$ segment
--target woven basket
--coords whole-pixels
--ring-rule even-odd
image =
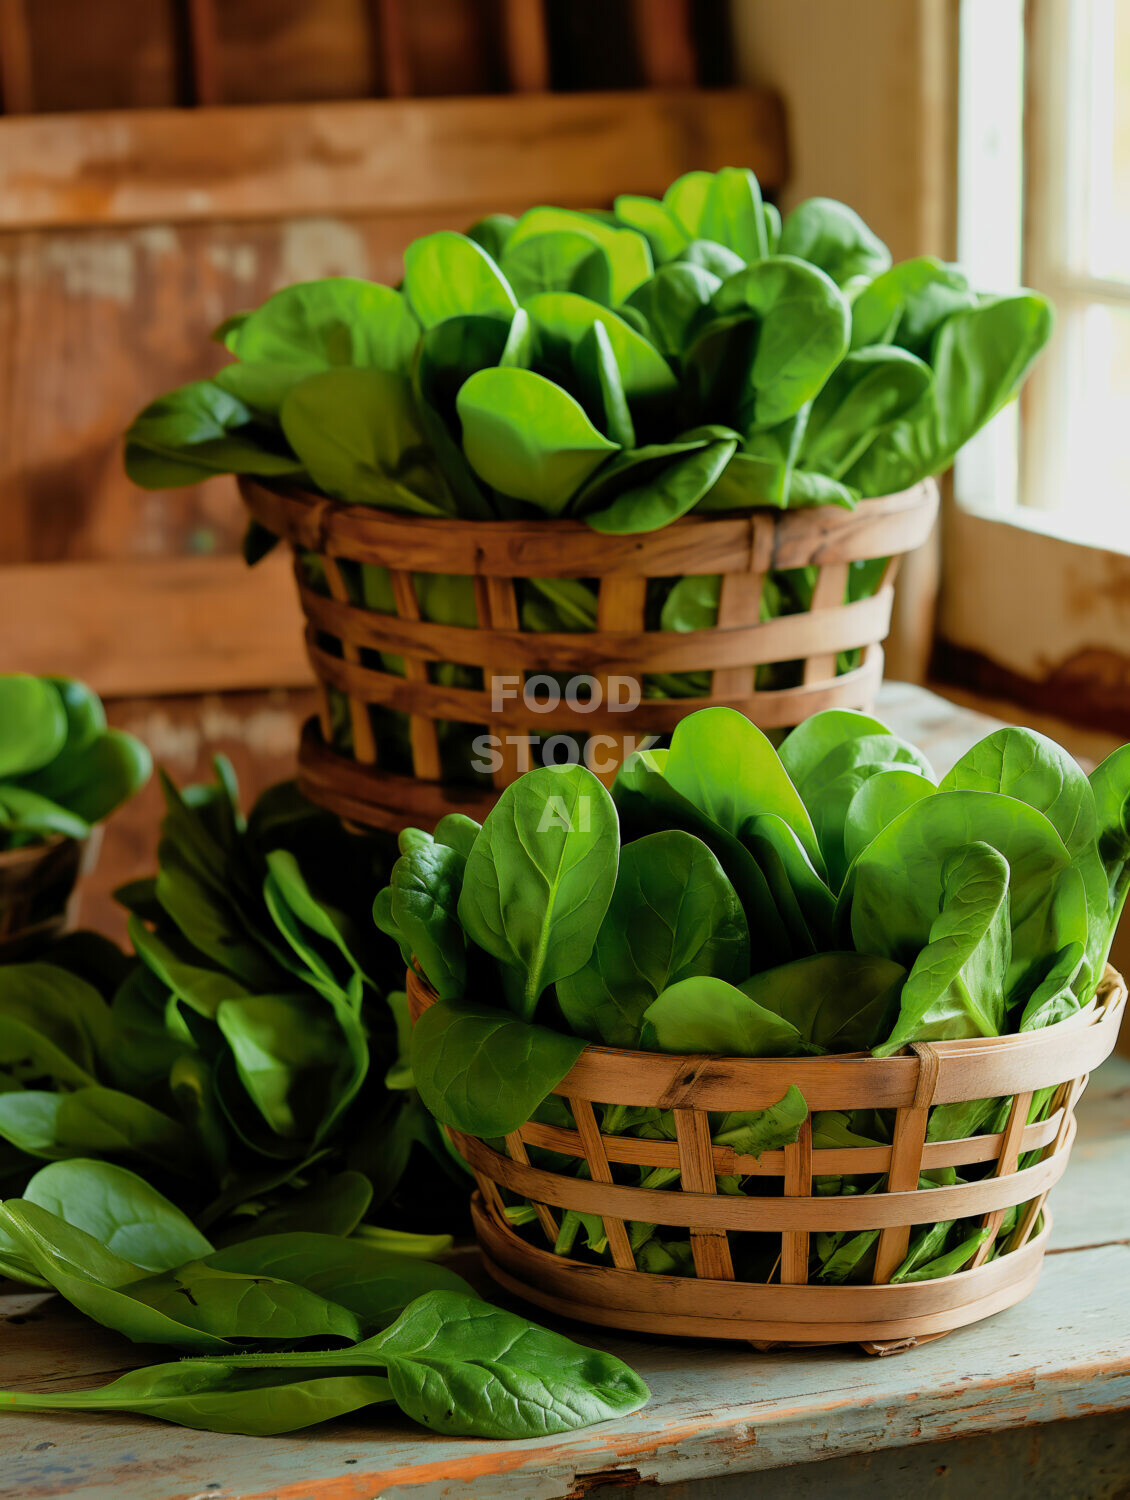
[[[56,835],[36,844],[0,852],[0,962],[8,962],[29,956],[63,930],[67,922],[69,905],[80,874],[92,867],[97,850],[97,839],[83,841]]]
[[[790,727],[822,708],[871,706],[880,685],[897,562],[926,538],[936,517],[937,489],[933,482],[847,510],[835,507],[688,517],[651,534],[600,535],[578,520],[489,521],[408,517],[242,481],[241,492],[254,519],[293,546],[310,660],[322,692],[319,718],[303,732],[299,783],[307,796],[354,822],[396,830],[412,824],[432,824],[454,806],[481,816],[524,767],[518,747],[504,747],[501,766],[477,785],[444,781],[439,726],[453,722],[505,735],[606,735],[602,755],[610,781],[626,738],[667,734],[689,712],[718,703],[734,707],[765,729]],[[548,712],[533,712],[519,696],[493,712],[491,680],[496,676],[592,674],[603,685],[611,675],[711,672],[708,696],[644,699],[629,712],[577,706],[565,700]],[[594,580],[600,584],[596,632],[540,633],[521,629],[515,582],[528,578]],[[644,629],[648,579],[722,575],[717,627],[687,632]],[[473,576],[478,629],[423,621],[413,574]],[[813,566],[818,570],[810,611],[760,621],[761,593],[766,574]],[[372,709],[395,709],[408,716],[412,775],[381,767]],[[358,564],[389,568],[397,614],[380,613],[351,602],[350,575]],[[843,604],[851,562],[890,559],[874,595]],[[432,680],[434,663],[452,663],[481,670],[483,688],[450,687]],[[787,662],[797,685],[755,691],[757,667]],[[332,749],[335,700],[348,715],[353,756]],[[859,664],[837,676],[837,654],[859,651]],[[405,676],[383,669],[380,653],[403,659]],[[309,554],[316,554],[325,588],[312,587]]]
[[[916,1044],[902,1056],[769,1060],[667,1055],[588,1046],[556,1090],[574,1114],[575,1130],[531,1122],[505,1138],[506,1155],[479,1139],[449,1129],[449,1135],[477,1178],[473,1220],[488,1270],[503,1287],[557,1315],[649,1333],[799,1344],[857,1342],[885,1354],[982,1319],[1023,1299],[1037,1280],[1050,1228],[1045,1196],[1064,1173],[1076,1128],[1073,1112],[1091,1071],[1113,1050],[1127,994],[1123,979],[1109,966],[1094,1002],[1076,1016],[1046,1030],[991,1039]],[[888,1285],[907,1252],[912,1226],[973,1217],[994,1230],[1012,1206],[1026,1204],[1001,1256],[989,1261],[990,1236],[966,1270],[935,1280]],[[748,1158],[711,1143],[708,1112],[760,1109],[779,1100],[791,1083],[799,1086],[811,1111],[796,1144]],[[532,1202],[550,1248],[557,1236],[557,1211],[571,1208],[602,1217],[615,1266],[600,1266],[556,1255],[519,1237],[505,1217],[500,1188]],[[879,1229],[872,1285],[808,1285],[810,1234]],[[812,1150],[811,1112],[861,1108],[894,1111],[893,1145]],[[690,1232],[696,1278],[637,1271],[625,1226],[632,1221],[682,1227]],[[1002,1133],[927,1143],[925,1137],[931,1105],[1012,1095],[1007,1122]],[[593,1103],[660,1107],[674,1112],[677,1140],[672,1142],[600,1134]],[[735,1281],[729,1234],[744,1231],[780,1235],[779,1283]],[[679,1168],[681,1188],[658,1191],[614,1184],[610,1163]],[[885,1191],[833,1197],[814,1194],[814,1177],[886,1173]],[[728,1196],[715,1191],[719,1173],[781,1179],[781,1196]],[[528,1146],[587,1160],[589,1180],[531,1166]],[[919,1190],[919,1173],[946,1166],[986,1169],[978,1181]],[[407,993],[413,1021],[436,997],[411,971]],[[1055,1085],[1047,1119],[1026,1124],[1033,1092]],[[1019,1158],[1035,1151],[1037,1159],[1020,1169]]]

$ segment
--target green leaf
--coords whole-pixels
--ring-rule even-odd
[[[740,986],[741,991],[762,1008],[792,1023],[806,1041],[822,1052],[846,1052],[870,1049],[878,1038],[885,1035],[893,1019],[906,973],[904,967],[885,958],[850,952],[829,952],[815,954],[755,975]]]
[[[403,854],[392,870],[390,914],[404,943],[416,957],[440,999],[454,999],[463,993],[466,982],[466,943],[456,914],[467,856],[439,841]]]
[[[823,872],[823,860],[809,814],[769,740],[744,715],[725,707],[705,709],[681,721],[675,729],[664,767],[664,776],[672,786],[726,831],[737,835],[748,818],[759,813],[777,814],[794,830],[818,873]]]
[[[134,482],[145,487],[161,488],[198,483],[214,474],[228,472],[253,474],[267,477],[298,474],[304,466],[289,453],[271,428],[255,423],[251,409],[212,380],[201,380],[176,389],[147,406],[134,420],[127,433],[126,470]]]
[[[936,789],[931,781],[915,769],[892,769],[879,772],[863,781],[847,806],[843,831],[844,853],[849,866],[882,830],[912,804],[933,793]]]
[[[509,318],[517,304],[511,287],[491,257],[478,243],[464,235],[445,230],[416,239],[405,250],[404,293],[413,311],[424,328],[430,328],[448,318],[462,315],[498,313]]]
[[[674,181],[664,193],[663,204],[675,217],[691,237],[698,237],[714,173],[698,170],[685,174]]]
[[[523,241],[546,234],[567,231],[585,236],[604,252],[611,270],[610,296],[613,305],[623,302],[637,286],[651,275],[653,267],[649,245],[645,236],[632,229],[622,229],[584,213],[550,207],[536,207],[523,214],[517,223],[507,243],[507,250],[513,252]]]
[[[539,1438],[631,1413],[649,1398],[644,1383],[616,1357],[577,1345],[563,1335],[531,1324],[526,1319],[456,1292],[433,1291],[415,1300],[389,1329],[346,1350],[304,1353],[234,1356],[224,1362],[230,1367],[315,1368],[386,1368],[395,1399],[405,1413],[428,1428],[450,1435],[495,1438]]]
[[[55,835],[76,839],[86,838],[90,832],[90,825],[83,819],[43,796],[18,785],[0,786],[0,830],[39,837]]]
[[[975,1230],[949,1252],[915,1269],[904,1272],[898,1279],[904,1283],[913,1283],[941,1278],[955,1273],[963,1268],[992,1232],[989,1228],[983,1227]]]
[[[597,319],[581,338],[574,351],[576,374],[584,389],[586,411],[612,441],[627,449],[635,448],[635,431],[621,375],[606,327]]]
[[[978,300],[963,272],[932,257],[918,257],[901,262],[879,275],[859,293],[852,305],[852,350],[872,344],[897,344],[924,359],[928,358],[931,339],[942,322],[956,311],[975,306]]]
[[[796,786],[801,787],[809,775],[831,750],[845,741],[875,734],[890,735],[891,731],[883,722],[855,710],[829,709],[814,715],[790,731],[780,746],[779,755],[782,764]]]
[[[226,1228],[222,1237],[225,1251],[236,1243],[269,1241],[289,1237],[313,1224],[318,1225],[320,1231],[316,1238],[325,1240],[332,1245],[338,1243],[337,1237],[351,1235],[370,1208],[374,1194],[372,1184],[362,1172],[350,1170],[319,1177],[307,1187],[291,1194],[274,1206],[253,1217],[241,1215]],[[223,1269],[242,1270],[243,1266],[223,1261]],[[301,1280],[296,1277],[284,1276],[285,1280]],[[215,1259],[209,1256],[208,1263],[213,1264]],[[249,1267],[249,1275],[257,1268]]]
[[[262,1275],[303,1287],[355,1314],[364,1333],[373,1333],[390,1325],[416,1297],[435,1290],[471,1294],[467,1283],[448,1268],[425,1259],[388,1252],[356,1238],[343,1238],[333,1233],[295,1231],[247,1239],[206,1256],[205,1264],[216,1270],[250,1276]]]
[[[663,991],[645,1012],[642,1039],[643,1047],[670,1053],[695,1054],[704,1053],[735,1057],[788,1057],[818,1050],[807,1044],[795,1024],[759,1004],[738,988],[717,977],[698,976],[682,980]]]
[[[928,365],[905,350],[879,344],[846,355],[813,401],[800,450],[804,466],[838,477],[848,471],[884,429],[907,413],[920,401],[933,384],[933,373]]]
[[[932,394],[880,436],[843,477],[867,497],[898,492],[945,467],[964,444],[1017,392],[1032,362],[1051,334],[1053,316],[1049,302],[1035,293],[989,299],[950,315],[936,332],[930,362],[936,376]]]
[[[1005,1019],[1004,987],[1012,955],[1008,905],[1009,868],[1005,859],[989,845],[976,842],[953,853],[942,868],[942,910],[931,926],[928,943],[916,957],[904,987],[898,1020],[888,1039],[874,1051],[880,1056],[889,1055],[911,1042],[1001,1035]]]
[[[560,515],[577,489],[618,445],[608,440],[593,426],[578,403],[562,389],[535,372],[513,368],[478,371],[460,390],[457,406],[463,426],[463,447],[472,468],[484,481],[511,497],[529,501],[549,514]]]
[[[113,1253],[148,1271],[163,1271],[209,1254],[213,1247],[184,1214],[133,1171],[107,1162],[80,1158],[52,1163],[34,1174],[24,1190],[24,1199],[88,1234]]]
[[[691,510],[708,494],[720,478],[736,451],[737,438],[728,438],[717,441],[675,460],[657,478],[631,489],[622,491],[607,508],[585,514],[586,523],[596,531],[609,534],[631,534],[659,529]]]
[[[147,783],[152,771],[152,757],[147,747],[132,735],[117,729],[105,729],[72,748],[70,741],[57,758],[27,779],[26,788],[58,804],[89,826],[100,822],[139,791]]]
[[[1071,943],[1052,958],[1047,966],[1047,971],[1035,986],[1022,1011],[1016,1030],[1021,1032],[1040,1029],[1068,1018],[1080,1009],[1080,1001],[1073,988],[1084,960],[1084,949],[1079,943]]]
[[[794,1083],[776,1103],[761,1110],[725,1113],[718,1127],[712,1133],[712,1142],[717,1145],[728,1146],[738,1155],[752,1155],[759,1159],[765,1151],[779,1149],[796,1141],[809,1112],[804,1096]]]
[[[576,356],[577,347],[596,323],[601,324],[607,334],[629,403],[647,408],[663,401],[677,390],[678,382],[668,363],[654,346],[619,316],[586,297],[567,292],[541,294],[528,300],[526,308],[536,331],[541,358],[553,366],[568,368]]]
[[[467,935],[488,953],[523,975],[522,1015],[531,1018],[544,988],[586,964],[613,892],[619,845],[616,811],[606,790],[592,773],[581,766],[539,767],[506,788],[485,820],[467,861],[457,914]]]
[[[1107,878],[1108,899],[1102,956],[1105,962],[1130,886],[1130,749],[1124,746],[1114,751],[1091,774],[1090,781],[1095,800],[1097,823],[1097,850]]]
[[[50,680],[22,674],[0,675],[0,779],[21,776],[38,769],[54,759],[64,747],[68,732],[67,717],[60,693]]]
[[[591,235],[567,229],[560,229],[520,239],[514,244],[508,244],[500,262],[501,268],[519,301],[523,303],[540,292],[569,291],[574,277],[585,260],[596,251],[603,255]]]
[[[401,294],[390,287],[358,278],[332,277],[285,287],[244,318],[229,340],[229,349],[242,361],[315,371],[343,365],[406,374],[421,330]]]
[[[500,263],[503,252],[517,221],[514,216],[502,213],[488,215],[477,221],[467,230],[468,237],[472,239],[484,249],[496,263]]]
[[[857,950],[886,955],[910,967],[931,940],[931,932],[944,903],[947,861],[970,844],[986,843],[1005,857],[1010,873],[1008,910],[1012,936],[1012,957],[1004,990],[1009,1001],[1022,992],[1027,974],[1048,955],[1074,941],[1087,942],[1087,913],[1082,883],[1059,836],[1045,816],[1017,799],[990,792],[947,790],[922,798],[879,832],[854,863],[840,897],[841,913],[850,914],[850,927]]]
[[[990,734],[961,757],[940,783],[941,790],[958,789],[995,792],[1014,797],[1043,812],[1059,834],[1083,882],[1087,900],[1089,922],[1087,956],[1091,977],[1090,994],[1099,980],[1106,954],[1104,943],[1109,902],[1108,884],[1097,848],[1098,817],[1092,788],[1077,761],[1053,741],[1033,730],[1008,726]]]
[[[781,254],[796,256],[818,266],[840,287],[849,287],[863,280],[870,281],[891,266],[891,256],[887,247],[868,227],[856,212],[840,201],[815,196],[803,202],[786,217],[782,228],[779,249]]]
[[[749,971],[749,930],[738,897],[714,854],[698,838],[676,829],[648,835],[624,845],[612,899],[589,961],[575,973],[558,981],[556,998],[572,1031],[612,1046],[637,1047],[641,1017],[649,1005],[667,986],[694,975],[712,975],[736,982]]]
[[[412,1067],[417,1089],[427,1108],[441,1122],[474,1135],[490,1138],[516,1131],[575,1064],[586,1042],[520,1019],[506,1011],[479,1004],[438,1002],[429,1007],[415,1024],[412,1037]]]
[[[696,231],[701,238],[718,243],[732,250],[748,263],[764,260],[769,252],[766,222],[759,183],[753,172],[744,168],[725,168],[714,174],[706,193]]]
[[[42,1078],[73,1088],[94,1082],[108,1049],[110,1011],[93,985],[64,969],[45,962],[0,966],[0,1078],[10,1083],[33,1085]]]
[[[702,267],[680,262],[661,267],[653,276],[634,291],[627,305],[638,310],[646,319],[655,345],[668,359],[681,356],[711,300],[722,284],[720,278]]]
[[[216,1013],[217,1026],[230,1047],[241,1082],[253,1104],[274,1133],[286,1140],[317,1139],[343,1110],[359,1089],[368,1062],[360,1029],[351,1047],[342,1029],[342,1017],[320,998],[308,993],[251,996],[221,1002]]]
[[[392,1399],[390,1382],[378,1375],[290,1375],[272,1370],[232,1369],[222,1364],[201,1360],[191,1364],[181,1361],[134,1370],[94,1390],[36,1393],[20,1391],[0,1392],[0,1410],[29,1411],[121,1411],[156,1417],[197,1430],[254,1436],[272,1436],[294,1431]]]
[[[653,258],[663,261],[675,259],[688,243],[687,231],[669,207],[655,199],[643,196],[621,194],[614,201],[614,212],[621,223],[645,236],[652,250]]]
[[[391,510],[424,515],[440,515],[450,512],[449,498],[432,469],[424,433],[419,424],[407,378],[379,370],[337,369],[311,376],[293,388],[283,402],[280,417],[284,433],[318,488],[331,497],[353,503],[372,503]]]
[[[761,261],[727,278],[711,300],[714,321],[707,323],[687,356],[705,410],[745,433],[774,426],[795,414],[816,395],[847,350],[850,314],[845,300],[831,280],[816,268],[783,255]]]

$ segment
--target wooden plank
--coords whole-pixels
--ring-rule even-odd
[[[545,91],[550,85],[550,60],[544,0],[503,0],[502,9],[503,41],[507,71],[512,90],[517,94]]]
[[[0,120],[0,230],[40,226],[172,223],[218,219],[233,221],[323,214],[354,215],[380,208],[384,215],[551,198],[565,204],[605,204],[618,192],[656,193],[685,169],[721,167],[739,156],[771,188],[781,185],[784,171],[784,133],[780,102],[767,90],[665,91],[414,101],[386,100],[294,106],[228,107],[183,112],[146,110]]]
[[[280,552],[250,570],[239,557],[157,558],[134,561],[0,567],[0,670],[77,676],[108,697],[214,691],[255,686],[304,686],[311,682],[292,574],[286,556]]]
[[[26,0],[0,0],[0,105],[8,115],[28,113],[33,109],[33,80],[31,46]]]

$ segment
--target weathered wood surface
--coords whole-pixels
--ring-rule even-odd
[[[654,1393],[649,1407],[625,1421],[565,1437],[503,1445],[430,1436],[382,1409],[297,1436],[260,1440],[196,1433],[127,1417],[52,1415],[0,1418],[0,1495],[5,1500],[66,1496],[76,1500],[188,1500],[212,1494],[227,1500],[556,1500],[594,1494],[605,1481],[627,1495],[635,1483],[688,1486],[687,1496],[712,1493],[694,1486],[727,1475],[753,1476],[767,1470],[1026,1428],[1030,1455],[1041,1425],[1106,1414],[1117,1434],[1130,1407],[1130,1210],[1120,1189],[1130,1168],[1130,1063],[1113,1059],[1096,1076],[1080,1108],[1080,1138],[1066,1180],[1053,1197],[1056,1225],[1043,1277],[1029,1301],[991,1320],[900,1357],[877,1360],[843,1349],[759,1354],[738,1348],[615,1337],[571,1326],[577,1336],[616,1351],[641,1371]],[[101,1332],[40,1294],[16,1294],[0,1301],[0,1379],[5,1387],[34,1389],[98,1383],[143,1361],[142,1351]],[[807,1473],[805,1494],[843,1496],[842,1465],[833,1462]],[[1091,1423],[1087,1429],[1094,1466],[1105,1464],[1110,1444]],[[1071,1493],[1097,1495],[1086,1472],[1075,1454]],[[746,1493],[739,1486],[715,1491],[728,1496]]]
[[[251,220],[308,214],[409,213],[437,205],[470,211],[485,204],[541,201],[550,188],[556,202],[581,205],[607,201],[619,192],[655,192],[686,169],[726,165],[735,148],[769,188],[780,186],[784,159],[781,105],[766,91],[744,90],[671,90],[420,101],[393,100],[172,111],[128,111],[52,117],[26,116],[4,121],[0,169],[0,228]]]

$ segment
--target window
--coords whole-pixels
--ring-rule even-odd
[[[960,456],[947,518],[935,668],[940,677],[1076,721],[1130,736],[1130,0],[961,0],[958,132],[958,256],[978,286],[1003,289],[1023,281],[1048,295],[1057,306],[1057,330],[1020,396]]]
[[[1057,309],[1056,332],[1025,390],[1019,409],[1005,413],[959,468],[957,494],[969,506],[999,515],[1022,506],[1016,518],[1071,538],[1130,551],[1130,302],[1130,4],[1116,0],[963,0],[959,145],[959,256],[982,286],[1007,286],[1021,280],[1049,295]]]

